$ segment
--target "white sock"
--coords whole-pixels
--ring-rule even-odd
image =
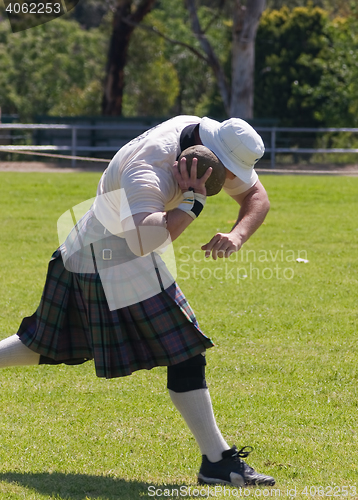
[[[16,334],[1,341],[0,342],[0,368],[15,366],[38,365],[40,360],[40,355],[27,347],[22,343],[18,335]]]
[[[184,419],[189,428],[193,434],[198,444],[202,455],[206,455],[210,462],[216,462],[222,459],[222,452],[231,448],[224,439],[216,423],[213,411],[210,395],[208,389],[199,389],[182,393],[179,393],[169,390],[170,396],[174,404]]]

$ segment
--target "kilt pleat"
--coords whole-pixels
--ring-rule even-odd
[[[43,362],[77,364],[93,358],[97,376],[111,378],[129,375],[137,370],[176,364],[200,353],[213,346],[212,341],[202,333],[193,312],[180,289],[175,282],[162,292],[148,299],[129,306],[114,310],[109,309],[99,274],[95,273],[73,273],[65,269],[60,250],[57,250],[51,259],[40,305],[35,313],[22,321],[18,333],[23,343],[41,355]]]

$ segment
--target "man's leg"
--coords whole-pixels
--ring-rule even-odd
[[[0,368],[15,366],[38,365],[40,360],[40,355],[36,353],[24,345],[17,334],[0,341]]]
[[[214,484],[218,483],[229,484],[240,487],[251,485],[263,485],[272,486],[276,483],[273,477],[258,473],[242,460],[251,452],[243,448],[239,452],[234,445],[231,449],[223,437],[216,423],[210,397],[205,378],[205,356],[198,355],[182,363],[168,367],[168,387],[170,396],[174,404],[183,417],[194,436],[202,453],[202,462],[198,478],[199,482],[207,484]]]
[[[231,448],[223,438],[215,420],[209,392],[205,379],[205,356],[200,354],[180,364],[168,367],[168,387],[170,396],[175,406],[181,414],[189,428],[193,434],[199,446],[202,455],[206,455],[211,462],[216,462],[222,459],[222,452]]]

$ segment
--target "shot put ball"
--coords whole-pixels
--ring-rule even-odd
[[[180,162],[181,158],[185,157],[187,161],[188,174],[190,175],[191,166],[193,158],[197,158],[197,177],[201,178],[209,167],[212,167],[212,172],[205,185],[207,192],[207,196],[212,196],[218,194],[222,188],[225,181],[226,175],[225,167],[215,154],[210,150],[204,146],[200,145],[196,145],[188,148],[181,153],[178,161]]]

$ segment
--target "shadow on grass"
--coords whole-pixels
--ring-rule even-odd
[[[31,473],[9,472],[7,473],[0,473],[0,481],[11,483],[29,490],[29,494],[40,494],[50,498],[52,497],[61,500],[85,500],[89,499],[106,500],[135,500],[143,498],[158,498],[155,494],[155,490],[159,489],[163,491],[162,495],[164,495],[164,489],[180,491],[182,485],[174,484],[160,486],[149,483],[135,481],[131,481],[103,476],[97,476],[81,474],[68,474],[56,472],[50,473]],[[13,498],[10,493],[8,498]],[[186,496],[181,496],[181,498],[186,498]]]

